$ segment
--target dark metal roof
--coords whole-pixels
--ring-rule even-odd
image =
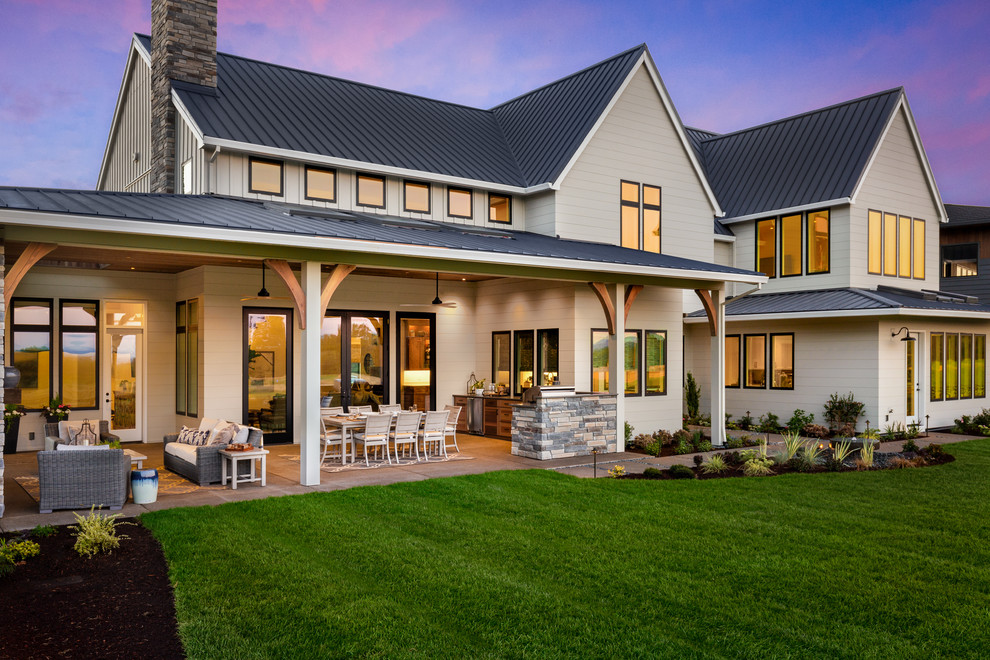
[[[903,91],[897,88],[737,132],[705,138],[702,132],[693,129],[688,132],[693,144],[697,139],[706,172],[715,195],[728,218],[744,216],[842,198],[850,197]]]
[[[949,204],[944,204],[948,218],[948,226],[953,226],[976,225],[990,224],[990,207],[980,206]]]
[[[642,45],[489,110],[478,109],[222,53],[217,54],[217,89],[173,81],[173,88],[205,136],[380,165],[522,187],[555,181],[646,47]],[[140,44],[150,51],[150,37],[137,35]]]
[[[729,228],[724,225],[717,219],[715,219],[714,224],[714,232],[716,235],[729,236],[734,236],[734,234]]]
[[[754,294],[735,300],[727,300],[726,307],[726,316],[759,315],[828,311],[867,310],[888,310],[909,309],[990,313],[990,305],[967,302],[972,298],[944,292],[918,291],[881,286],[874,290],[847,288],[758,294]],[[705,317],[705,312],[701,310],[688,314],[689,317]]]
[[[696,128],[685,126],[684,128],[689,141],[702,168],[705,169],[704,154],[702,144],[705,140],[711,139],[718,136],[718,133]]]
[[[528,232],[506,231],[387,216],[321,209],[228,197],[0,187],[0,209],[19,210],[153,222],[168,225],[180,225],[369,241],[407,245],[440,247],[479,252],[565,259],[586,262],[685,270],[709,274],[756,274],[751,271],[599,243],[568,240]]]

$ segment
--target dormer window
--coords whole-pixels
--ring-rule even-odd
[[[452,217],[469,219],[472,218],[472,192],[468,189],[448,188],[448,216]]]
[[[336,201],[336,174],[335,170],[306,166],[305,172],[306,178],[306,191],[305,195],[306,199],[332,202]]]
[[[361,206],[371,207],[385,209],[385,178],[367,174],[357,174],[357,204]]]
[[[252,158],[249,161],[249,192],[279,196],[283,195],[283,162]]]
[[[489,195],[489,222],[511,224],[511,203],[512,199],[508,196],[491,193]]]
[[[430,187],[429,183],[410,181],[404,181],[403,185],[404,195],[404,210],[408,212],[430,213]]]

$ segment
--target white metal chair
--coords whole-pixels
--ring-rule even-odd
[[[405,445],[404,451],[406,456],[409,456],[409,446],[411,445],[415,452],[416,461],[419,461],[418,436],[423,415],[419,412],[399,412],[396,416],[394,425],[391,435],[392,442],[394,446],[396,458],[396,462],[399,463],[399,449],[400,445]]]
[[[344,413],[343,407],[321,407],[320,412],[321,416],[343,415]]]
[[[400,404],[380,404],[379,407],[379,413],[386,413],[395,414],[401,412],[402,412]]]
[[[444,409],[450,412],[445,428],[445,449],[453,446],[455,451],[459,452],[459,448],[457,444],[456,431],[459,416],[462,411],[462,406],[445,405]],[[446,442],[447,437],[453,441],[452,445]]]
[[[425,458],[429,460],[430,447],[435,444],[437,454],[446,457],[445,436],[445,429],[450,412],[446,410],[442,411],[430,411],[425,413],[425,420],[419,433],[418,440],[422,445]]]
[[[368,413],[364,430],[354,432],[352,436],[355,443],[363,445],[364,458],[367,466],[369,465],[368,456],[368,447],[383,447],[387,460],[391,465],[391,458],[389,450],[389,436],[392,420],[392,414],[380,414]]]
[[[349,406],[348,411],[350,413],[373,413],[373,407],[369,405],[364,406]]]
[[[321,463],[321,467],[329,455],[334,458],[334,455],[339,456],[342,464],[346,463],[347,453],[345,437],[343,430],[333,429],[328,429],[324,421],[324,416],[321,415],[320,423],[321,425],[321,437],[324,447]],[[336,452],[331,450],[336,447]]]

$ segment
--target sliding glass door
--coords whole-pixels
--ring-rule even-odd
[[[381,403],[387,403],[388,382],[387,361],[388,312],[331,311],[327,313],[323,320],[321,336],[321,406],[371,406],[376,411]]]

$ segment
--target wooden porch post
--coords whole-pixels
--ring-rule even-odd
[[[321,364],[320,341],[323,311],[320,307],[321,301],[321,266],[319,262],[306,261],[301,264],[301,277],[305,319],[300,319],[302,330],[301,371],[300,388],[301,392],[300,421],[300,483],[307,486],[318,485],[320,481],[320,382]]]

